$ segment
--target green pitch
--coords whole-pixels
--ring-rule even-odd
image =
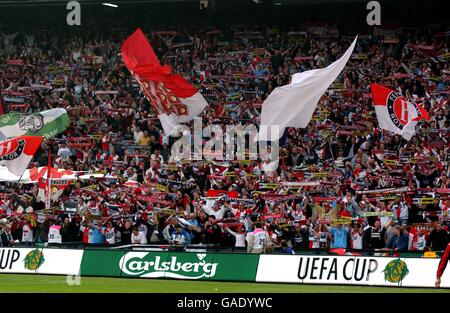
[[[121,293],[126,292],[153,293],[161,292],[164,293],[186,293],[190,292],[201,293],[225,293],[229,292],[240,293],[275,293],[279,292],[294,293],[322,292],[343,293],[376,293],[395,292],[406,293],[429,292],[439,292],[450,293],[450,289],[403,288],[393,287],[388,288],[382,287],[345,286],[327,285],[313,285],[258,283],[215,282],[195,281],[166,280],[148,279],[137,279],[90,277],[81,277],[80,285],[68,285],[66,276],[34,275],[4,274],[0,274],[0,293],[13,292],[33,292],[50,293],[54,292],[73,293],[117,292]]]

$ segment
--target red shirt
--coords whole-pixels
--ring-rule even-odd
[[[449,243],[446,248],[444,253],[440,261],[437,272],[437,277],[439,278],[442,276],[445,269],[449,260],[450,252],[450,243]]]
[[[350,212],[345,209],[343,211],[342,209],[339,213],[339,216],[342,217],[351,217],[351,216]]]

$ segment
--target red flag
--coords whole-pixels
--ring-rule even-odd
[[[179,75],[171,73],[171,67],[161,65],[155,53],[141,30],[137,29],[132,35],[125,40],[122,46],[121,51],[123,61],[134,77],[139,82],[142,91],[156,112],[166,133],[170,134],[172,130],[177,124],[189,121],[202,112],[207,103],[203,97],[196,88]]]
[[[10,172],[20,177],[23,174],[32,158],[39,147],[44,137],[38,136],[21,136],[10,140],[5,141],[0,144],[0,165],[6,166]]]

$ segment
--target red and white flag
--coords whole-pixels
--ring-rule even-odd
[[[43,167],[36,167],[30,168],[25,170],[21,177],[16,175],[12,173],[6,168],[0,168],[0,181],[18,182],[20,178],[20,183],[38,183],[41,178],[48,178],[48,165]],[[74,180],[79,179],[83,181],[88,180],[92,178],[100,178],[107,177],[108,175],[97,173],[92,173],[80,171],[74,171],[56,168],[52,167],[50,171],[50,175],[52,182],[56,180]]]
[[[0,143],[0,164],[6,167],[8,171],[14,174],[19,176],[23,174],[38,148],[39,148],[42,141],[44,137],[38,136],[21,136]]]
[[[64,191],[70,184],[70,180],[52,179],[51,178],[50,185],[50,192],[51,200],[53,201],[57,201]],[[48,185],[49,187],[48,180],[45,178],[40,178],[38,184],[39,189],[38,191],[37,198],[36,196],[37,201],[46,202],[47,196],[48,198]]]
[[[371,90],[376,113],[380,128],[399,134],[408,141],[415,133],[415,127],[418,121],[422,119],[430,120],[428,113],[414,102],[406,100],[400,93],[377,84],[371,84]]]
[[[188,122],[201,113],[207,104],[207,102],[194,86],[189,83],[181,76],[176,74],[172,74],[170,66],[162,66],[148,41],[139,27],[133,34],[124,41],[121,50],[122,59],[133,76],[139,83],[142,91],[156,112],[166,134],[170,134],[175,126],[181,123]]]

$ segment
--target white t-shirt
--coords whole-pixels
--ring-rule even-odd
[[[138,235],[134,235],[134,233],[132,233],[131,238],[131,243],[134,244],[147,244],[147,241],[145,236],[143,232],[139,232]]]
[[[246,247],[245,238],[246,240],[246,235],[243,233],[238,233],[233,231],[229,229],[227,229],[228,232],[235,237],[235,247]]]
[[[426,236],[424,235],[418,235],[417,240],[418,241],[414,242],[414,247],[418,250],[424,250],[424,249],[426,245]]]
[[[248,242],[250,238],[253,237],[253,246],[252,246],[254,250],[260,250],[258,249],[264,250],[265,247],[267,243],[267,239],[268,237],[270,238],[267,233],[267,232],[260,229],[258,229],[254,231],[246,235],[248,236],[246,238]]]
[[[318,234],[314,231],[311,230],[309,234],[309,239],[311,243],[311,248],[319,248],[320,246],[320,244],[318,238]]]
[[[325,247],[327,246],[328,238],[328,232],[324,231],[325,232],[319,232],[319,247]]]
[[[351,233],[352,247],[354,249],[362,249],[362,233],[360,232],[354,232],[352,229]]]
[[[64,148],[62,147],[58,149],[57,155],[61,157],[61,159],[66,160],[70,159],[69,158],[72,154],[71,150],[67,147]]]
[[[48,243],[62,243],[62,238],[60,232],[61,226],[56,225],[52,225],[49,230],[48,239]]]
[[[28,225],[29,224],[25,224],[22,229],[22,242],[32,242],[33,240],[33,232]]]
[[[402,202],[400,205],[400,218],[403,219],[408,219],[409,213],[409,209],[407,205],[405,204],[407,203]]]
[[[214,215],[216,219],[222,219],[225,212],[227,208],[226,206],[222,206],[218,211],[213,211],[215,210],[210,207],[208,207],[208,202],[207,205],[205,205],[202,207],[204,212],[209,215]]]

